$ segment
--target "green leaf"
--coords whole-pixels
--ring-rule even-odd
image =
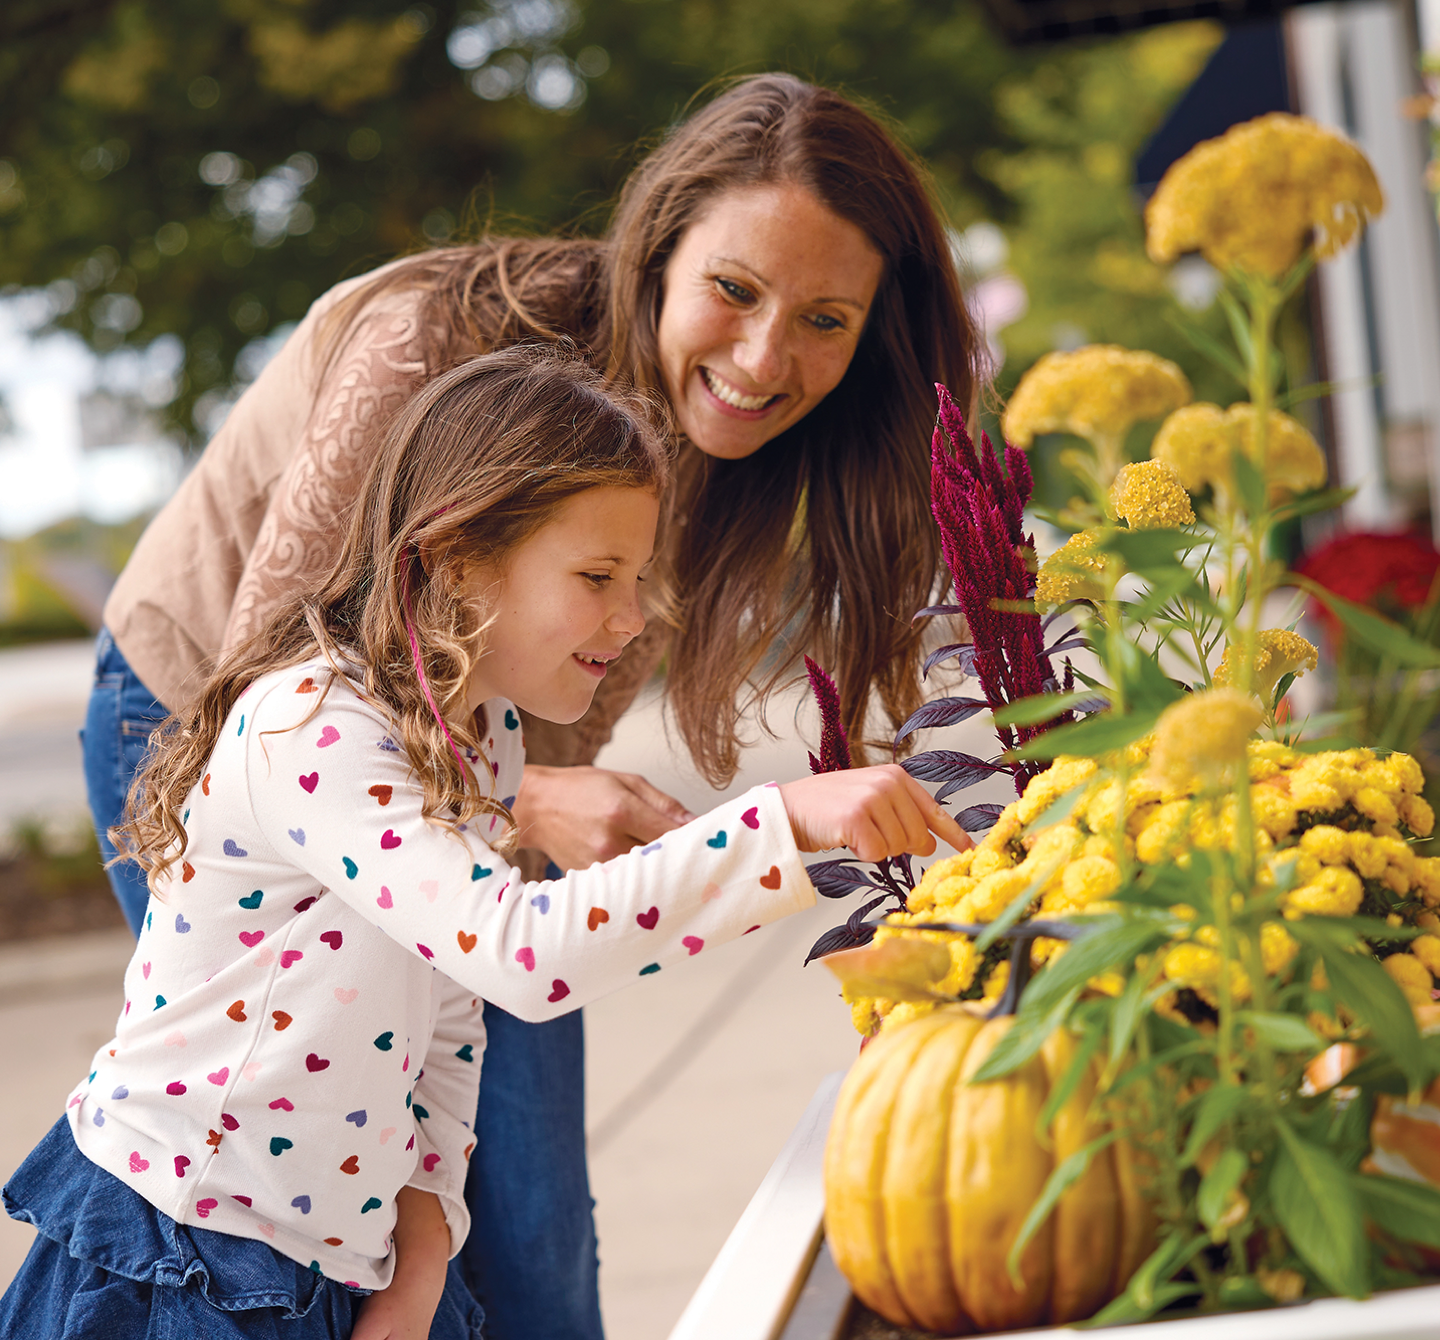
[[[1413,1011],[1397,985],[1369,954],[1351,952],[1345,943],[1355,944],[1352,931],[1347,938],[1344,928],[1327,926],[1328,917],[1308,917],[1285,923],[1289,932],[1302,943],[1320,952],[1333,993],[1367,1026],[1372,1045],[1389,1054],[1407,1077],[1411,1090],[1418,1092],[1436,1073],[1420,1037]]]
[[[1386,1176],[1353,1173],[1351,1182],[1357,1192],[1364,1212],[1375,1224],[1398,1240],[1440,1249],[1440,1191],[1430,1184]]]
[[[1138,972],[1131,974],[1122,993],[1115,1001],[1110,1022],[1111,1042],[1109,1056],[1109,1066],[1112,1072],[1118,1067],[1133,1038],[1144,1004],[1145,980]]]
[[[1117,715],[1111,711],[1051,729],[1012,753],[1014,758],[1045,760],[1064,754],[1091,757],[1122,748],[1149,733],[1159,716],[1160,708]]]
[[[1148,1305],[1143,1307],[1132,1298],[1128,1291],[1115,1299],[1091,1319],[1073,1324],[1076,1330],[1123,1325],[1146,1321],[1158,1312],[1185,1297],[1200,1294],[1202,1290],[1200,1284],[1176,1282],[1155,1287],[1150,1293]]]
[[[1251,1028],[1262,1042],[1278,1051],[1303,1053],[1309,1056],[1324,1050],[1328,1044],[1313,1032],[1300,1017],[1291,1014],[1255,1011],[1238,1011],[1237,1018],[1242,1025]]]
[[[1189,321],[1184,321],[1171,316],[1170,323],[1200,352],[1209,358],[1232,377],[1242,387],[1247,386],[1247,375],[1245,369],[1233,353],[1201,327]]]
[[[1203,1224],[1213,1231],[1225,1213],[1229,1196],[1238,1186],[1249,1167],[1249,1161],[1240,1149],[1229,1147],[1222,1152],[1201,1181],[1196,1198],[1196,1211]]]
[[[1248,515],[1253,518],[1261,516],[1266,511],[1266,487],[1263,477],[1254,463],[1244,450],[1238,449],[1232,453],[1231,464],[1237,493]]]
[[[1227,287],[1223,287],[1216,293],[1221,306],[1229,322],[1242,364],[1248,368],[1254,366],[1253,345],[1249,316],[1234,295]],[[1249,381],[1242,378],[1242,384]]]
[[[1369,1294],[1369,1258],[1361,1213],[1361,1204],[1351,1177],[1328,1151],[1302,1140],[1284,1119],[1276,1115],[1275,1126],[1282,1138],[1269,1179],[1270,1199],[1275,1215],[1295,1251],[1326,1285],[1337,1293],[1361,1299]]]
[[[1107,1147],[1119,1137],[1120,1131],[1111,1131],[1075,1151],[1054,1168],[1022,1224],[1015,1241],[1006,1258],[1007,1273],[1017,1290],[1024,1284],[1019,1267],[1024,1249],[1048,1217],[1065,1191],[1086,1172],[1094,1154]]]
[[[1297,677],[1296,673],[1292,671],[1283,675],[1277,683],[1272,697],[1271,712],[1277,711],[1281,702],[1294,683]]]
[[[1440,667],[1440,650],[1416,639],[1398,624],[1364,607],[1338,596],[1302,574],[1292,572],[1285,575],[1284,582],[1304,589],[1332,611],[1348,631],[1360,642],[1394,661],[1400,669]]]
[[[1124,1293],[1082,1326],[1095,1326],[1142,1320],[1181,1297],[1201,1291],[1199,1284],[1168,1283],[1170,1278],[1187,1264],[1209,1241],[1205,1234],[1187,1240],[1173,1233],[1161,1242],[1133,1274]]]
[[[1027,996],[1022,996],[1022,1005],[1011,1028],[1002,1036],[985,1061],[971,1077],[970,1083],[984,1083],[998,1079],[1023,1065],[1039,1052],[1052,1032],[1063,1023],[1083,988],[1076,986],[1043,1009],[1025,1010]]]
[[[1282,502],[1276,506],[1276,520],[1290,520],[1338,507],[1355,495],[1358,490],[1354,487],[1313,491]]]
[[[1097,695],[1090,689],[1068,693],[1039,694],[1016,700],[992,714],[995,725],[1025,726],[1043,723],[1080,704],[1094,700]]]
[[[1110,924],[1072,942],[1064,955],[1047,965],[1026,987],[1015,1022],[977,1071],[972,1082],[983,1082],[996,1079],[1019,1067],[1037,1053],[1089,980],[1117,964],[1131,964],[1137,954],[1163,941],[1170,932],[1151,920],[1105,917],[1095,921]]]
[[[1103,1039],[1103,1025],[1093,1020],[1082,1036],[1078,1046],[1058,1084],[1053,1085],[1036,1122],[1037,1143],[1046,1144],[1046,1135],[1057,1114],[1077,1089]]]
[[[1098,546],[1102,551],[1120,555],[1131,572],[1148,577],[1153,573],[1164,572],[1184,567],[1176,552],[1192,549],[1200,542],[1197,536],[1177,529],[1160,528],[1131,530],[1117,527],[1104,532]]]
[[[1230,1083],[1219,1083],[1206,1090],[1202,1097],[1193,1120],[1190,1133],[1180,1159],[1180,1167],[1186,1167],[1193,1163],[1213,1135],[1241,1109],[1248,1097],[1246,1089]]]

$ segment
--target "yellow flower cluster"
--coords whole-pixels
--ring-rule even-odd
[[[948,943],[952,970],[930,988],[942,996],[972,992],[982,960],[968,937],[905,929],[933,921],[992,922],[1019,897],[1027,899],[1027,915],[1043,917],[1102,910],[1123,879],[1116,844],[1141,866],[1188,865],[1194,850],[1235,850],[1241,828],[1234,794],[1208,798],[1167,771],[1146,767],[1159,743],[1158,736],[1125,749],[1126,781],[1087,758],[1062,757],[1032,781],[976,848],[931,864],[909,899],[909,912],[892,916],[876,939],[921,934]],[[1417,857],[1406,837],[1428,837],[1435,817],[1421,793],[1424,775],[1408,754],[1380,758],[1367,748],[1303,755],[1280,743],[1242,740],[1237,758],[1247,760],[1259,887],[1286,889],[1279,918],[1261,924],[1258,947],[1265,974],[1283,976],[1299,950],[1283,921],[1311,915],[1353,916],[1370,894],[1409,906],[1408,919],[1434,933],[1417,938],[1408,953],[1385,959],[1387,969],[1413,998],[1429,1000],[1440,965],[1440,858]],[[1198,925],[1161,950],[1157,958],[1166,979],[1212,1001],[1222,965],[1214,926]],[[904,1020],[928,1013],[934,1004],[858,997],[851,1000],[855,1026],[867,1034],[884,1019]],[[1077,796],[1067,815],[1034,833],[1027,829],[1060,799]],[[1229,983],[1237,999],[1249,998],[1252,983],[1239,962],[1231,962]],[[1001,960],[980,987],[989,999],[1002,990],[1009,966]],[[1035,940],[1031,960],[1038,965],[1064,951],[1058,941]],[[1176,906],[1175,914],[1194,922],[1193,909]],[[1214,695],[1194,694],[1187,702],[1203,702]],[[1249,696],[1233,693],[1254,712]]]
[[[1212,785],[1226,769],[1246,759],[1247,742],[1264,718],[1249,695],[1232,688],[1220,687],[1187,695],[1164,710],[1156,726],[1151,761],[1152,773],[1182,788],[1198,780]]]
[[[1160,459],[1126,464],[1117,475],[1111,489],[1111,502],[1117,516],[1126,521],[1131,529],[1173,528],[1194,523],[1196,519],[1190,499],[1177,471]]]
[[[1061,604],[1068,600],[1104,598],[1105,590],[1102,579],[1105,572],[1107,556],[1096,546],[1103,532],[1098,527],[1077,532],[1063,546],[1044,561],[1037,575],[1036,601],[1043,604]]]
[[[1167,171],[1145,211],[1148,253],[1160,264],[1196,250],[1221,270],[1238,268],[1275,279],[1289,270],[1312,238],[1317,256],[1331,257],[1355,239],[1365,222],[1383,212],[1384,198],[1372,167],[1360,149],[1342,135],[1303,118],[1275,112],[1232,128],[1224,135],[1196,146]]]
[[[1001,421],[1006,440],[1017,446],[1028,447],[1038,433],[1065,432],[1091,440],[1121,438],[1135,422],[1161,417],[1192,399],[1191,386],[1177,365],[1152,353],[1128,350],[1115,345],[1093,345],[1069,352],[1053,352],[1044,356],[1022,377]]]
[[[1243,448],[1253,461],[1257,454],[1255,408],[1245,401],[1224,410],[1204,401],[1177,409],[1163,422],[1151,446],[1152,459],[1171,466],[1188,492],[1197,493],[1208,487],[1229,491],[1233,489],[1232,453]],[[1328,476],[1324,453],[1312,435],[1296,419],[1274,409],[1269,414],[1264,472],[1272,501],[1323,486]]]
[[[1279,682],[1286,674],[1300,675],[1318,666],[1318,649],[1305,638],[1290,630],[1272,629],[1259,632],[1257,652],[1251,674],[1251,690],[1268,706]],[[1242,655],[1241,649],[1228,644],[1212,680],[1217,686],[1234,684],[1240,675]]]

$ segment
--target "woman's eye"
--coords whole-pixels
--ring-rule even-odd
[[[611,574],[605,573],[585,573],[581,575],[589,582],[596,587],[601,587],[612,580]]]
[[[726,296],[737,302],[748,303],[754,301],[754,295],[748,289],[732,280],[721,278],[717,278],[716,282]]]
[[[841,320],[825,314],[818,314],[812,318],[812,324],[818,329],[824,332],[845,329],[845,323]]]

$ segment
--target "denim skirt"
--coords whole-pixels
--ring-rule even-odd
[[[5,1211],[39,1230],[30,1252],[0,1303],[0,1340],[241,1340],[348,1340],[367,1292],[326,1278],[260,1242],[177,1223],[77,1150],[67,1120],[61,1117],[3,1188]],[[484,1314],[465,1289],[453,1260],[430,1333],[431,1340],[480,1340]]]

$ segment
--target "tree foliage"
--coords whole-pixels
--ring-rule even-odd
[[[1198,67],[1205,39],[1129,38],[1037,53],[1008,50],[972,4],[938,0],[442,0],[10,0],[0,13],[0,286],[47,287],[53,318],[102,352],[171,334],[183,341],[185,364],[171,418],[193,441],[204,439],[205,405],[246,374],[246,344],[299,317],[329,285],[400,253],[486,228],[597,231],[624,173],[708,82],[775,67],[843,87],[886,112],[933,170],[942,200],[957,226],[989,216],[1013,231],[1015,266],[1031,290],[1031,314],[1012,343],[1020,366],[1048,348],[1054,327],[1082,309],[1090,334],[1148,343],[1169,294],[1128,280],[1139,230],[1127,184],[1130,157]]]

